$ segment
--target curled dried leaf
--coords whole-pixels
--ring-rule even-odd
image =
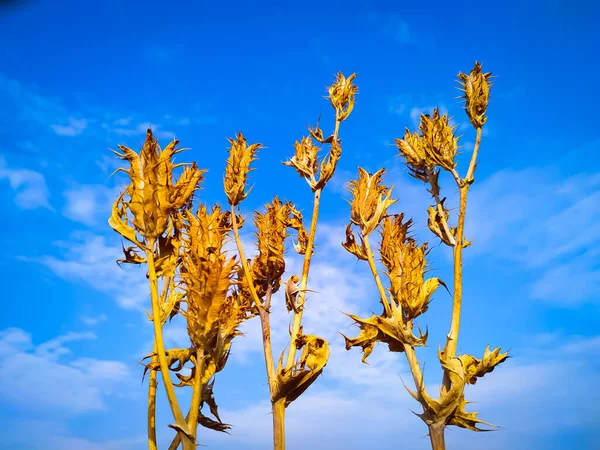
[[[346,241],[342,243],[342,246],[349,252],[354,255],[360,260],[368,261],[368,256],[363,237],[359,234],[360,245],[356,243],[356,238],[355,240],[354,234],[351,228],[351,224],[349,224],[346,229]]]

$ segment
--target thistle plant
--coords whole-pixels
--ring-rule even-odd
[[[352,111],[357,88],[353,83],[355,73],[347,78],[338,72],[336,80],[328,89],[330,102],[335,111],[335,127],[333,133],[326,138],[318,124],[310,130],[308,135],[295,143],[295,155],[283,164],[292,167],[306,180],[313,193],[313,207],[310,229],[306,231],[302,215],[291,202],[282,202],[276,197],[265,208],[265,212],[256,211],[254,215],[255,234],[259,254],[251,261],[246,259],[239,232],[238,214],[235,210],[250,192],[246,188],[250,166],[262,144],[248,145],[242,133],[229,140],[231,145],[224,180],[224,188],[230,206],[235,238],[245,277],[245,285],[259,314],[261,323],[263,347],[273,416],[273,429],[274,449],[279,450],[285,449],[285,409],[307,389],[321,373],[329,358],[329,345],[324,339],[315,335],[303,333],[302,318],[305,305],[311,259],[313,255],[321,193],[334,174],[341,152],[339,129],[342,122],[346,120]],[[290,341],[286,358],[284,349],[275,366],[271,338],[270,311],[272,297],[284,285],[287,311],[293,314],[290,330]],[[301,275],[294,274],[284,284],[281,278],[285,271],[285,240],[290,230],[294,230],[297,238],[294,248],[304,259]],[[329,145],[329,153],[319,162],[318,153],[323,145]]]
[[[403,138],[395,141],[411,176],[427,184],[434,203],[428,209],[428,227],[434,235],[453,250],[453,304],[450,328],[444,348],[437,352],[444,373],[439,395],[436,399],[427,392],[423,372],[416,356],[415,348],[426,346],[428,335],[416,326],[415,320],[427,311],[429,302],[436,289],[446,284],[438,278],[426,278],[427,269],[428,243],[418,244],[410,234],[412,220],[405,220],[403,214],[389,216],[386,211],[396,200],[392,199],[392,190],[383,185],[384,168],[372,175],[359,167],[358,178],[350,183],[351,200],[351,219],[346,231],[346,240],[342,245],[359,259],[368,262],[378,290],[384,312],[366,319],[349,315],[361,329],[357,338],[345,338],[347,349],[362,347],[364,363],[377,342],[386,343],[391,352],[402,352],[406,355],[416,390],[407,389],[412,397],[422,405],[423,412],[419,416],[428,426],[432,449],[437,450],[445,449],[444,431],[447,426],[452,425],[476,431],[488,431],[477,424],[492,425],[477,418],[477,413],[466,411],[465,386],[475,382],[508,358],[508,354],[486,348],[481,359],[467,354],[456,355],[462,302],[462,251],[472,243],[464,238],[465,217],[469,188],[475,182],[474,175],[489,98],[491,74],[482,72],[480,63],[476,63],[470,74],[458,73],[467,115],[477,134],[472,155],[464,179],[457,170],[458,139],[446,113],[442,116],[437,108],[429,115],[421,114],[419,132],[411,132],[407,129]],[[439,176],[442,170],[450,174],[458,187],[459,203],[455,226],[451,226],[451,215],[440,194]],[[370,241],[370,236],[378,227],[380,232],[379,253],[388,283],[387,288],[382,282]],[[357,229],[358,240],[353,229]]]
[[[132,245],[123,249],[125,257],[118,262],[147,266],[152,311],[147,313],[154,326],[154,351],[145,358],[145,372],[149,370],[148,413],[148,445],[150,450],[157,449],[156,422],[156,393],[158,372],[162,377],[169,405],[175,422],[169,426],[178,432],[170,447],[175,448],[182,444],[184,450],[191,450],[196,447],[197,425],[224,432],[230,427],[221,421],[213,394],[214,376],[223,369],[227,360],[233,338],[239,334],[238,329],[241,322],[255,315],[255,310],[244,288],[244,280],[239,277],[240,269],[235,256],[229,257],[224,247],[233,229],[233,221],[229,212],[222,212],[217,205],[210,212],[201,204],[193,214],[193,200],[206,171],[199,169],[195,164],[173,164],[173,157],[181,152],[175,139],[162,150],[149,129],[140,153],[119,145],[121,152],[113,152],[129,163],[129,169],[117,169],[128,174],[130,182],[114,203],[109,225]],[[187,348],[165,349],[162,331],[164,324],[179,314],[186,320],[190,344]],[[192,398],[189,412],[184,418],[174,387],[192,387]],[[183,166],[183,171],[177,182],[173,181],[173,170]],[[201,413],[203,405],[208,405],[215,420]],[[171,373],[175,374],[179,382],[174,384]]]

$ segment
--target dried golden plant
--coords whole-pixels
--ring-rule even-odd
[[[148,442],[150,450],[157,449],[156,426],[156,402],[157,372],[161,374],[175,423],[169,426],[176,430],[177,434],[170,448],[176,448],[182,442],[184,450],[195,449],[198,424],[219,431],[225,431],[230,427],[221,421],[213,393],[214,375],[223,369],[227,360],[233,338],[239,334],[238,329],[241,322],[255,315],[256,311],[239,278],[240,269],[234,257],[228,257],[223,248],[233,229],[230,212],[222,212],[216,205],[209,214],[205,206],[200,205],[195,214],[191,212],[193,199],[206,171],[200,169],[194,164],[173,164],[173,158],[179,151],[176,139],[162,150],[149,129],[140,153],[119,145],[121,152],[115,152],[120,158],[129,162],[129,169],[117,169],[128,174],[129,183],[114,204],[109,222],[110,226],[133,245],[123,249],[124,257],[118,263],[147,264],[152,310],[148,315],[154,326],[154,350],[143,360],[150,359],[145,365],[150,374],[148,401]],[[189,348],[165,349],[162,334],[163,325],[179,313],[186,319],[190,344]],[[192,387],[192,399],[189,413],[183,417],[174,387]],[[216,421],[204,415],[200,409],[207,404]],[[185,167],[177,182],[172,181],[176,167]],[[183,376],[181,372],[186,364],[191,365],[189,374]],[[172,382],[171,371],[180,379],[178,385]]]
[[[246,187],[251,164],[261,144],[247,145],[245,139],[241,133],[229,141],[231,145],[225,176],[224,187],[230,205],[235,238],[246,280],[246,285],[260,317],[265,361],[273,413],[274,449],[279,450],[285,449],[285,409],[309,387],[321,373],[329,358],[329,345],[322,337],[303,334],[301,323],[306,297],[310,264],[313,253],[321,193],[334,173],[341,154],[341,143],[338,135],[340,124],[347,119],[353,109],[357,88],[353,83],[355,73],[347,78],[338,72],[335,82],[328,89],[330,102],[335,111],[335,128],[332,134],[325,138],[318,122],[314,129],[309,129],[309,136],[301,138],[295,145],[295,155],[282,164],[292,167],[306,180],[314,195],[311,225],[308,231],[304,228],[302,215],[291,202],[282,203],[276,196],[263,213],[256,211],[254,217],[258,254],[251,262],[246,260],[240,237],[235,208],[248,194]],[[281,278],[285,270],[284,243],[290,229],[296,231],[297,241],[294,245],[295,251],[305,256],[301,276],[294,274],[285,282],[285,299],[288,312],[293,312],[290,334],[290,342],[287,359],[283,350],[275,368],[271,341],[270,310],[272,295],[279,290],[282,284]],[[329,145],[329,153],[319,162],[318,153],[321,149],[319,145]],[[296,357],[297,350],[302,350],[300,357]]]
[[[454,260],[453,305],[451,324],[444,349],[439,351],[438,357],[444,372],[444,377],[438,398],[431,397],[427,391],[422,370],[417,360],[415,348],[426,345],[428,336],[419,329],[418,336],[414,331],[414,321],[427,311],[430,298],[439,286],[447,286],[438,278],[425,278],[428,252],[426,243],[419,245],[409,234],[412,220],[405,221],[403,215],[387,215],[387,208],[396,201],[391,199],[391,190],[382,184],[383,168],[373,175],[360,168],[357,180],[350,182],[351,202],[351,221],[346,231],[346,240],[342,245],[359,259],[368,262],[377,286],[384,311],[367,319],[349,315],[361,328],[357,338],[346,338],[346,348],[362,347],[364,363],[378,341],[387,344],[390,351],[405,353],[415,385],[415,391],[408,391],[422,405],[423,412],[420,416],[427,425],[433,450],[445,449],[444,432],[446,426],[453,425],[475,431],[483,431],[477,424],[489,424],[478,419],[476,413],[466,411],[465,386],[474,383],[508,358],[508,354],[486,347],[482,360],[466,354],[456,356],[462,299],[462,249],[472,243],[463,238],[468,190],[472,183],[488,104],[491,74],[482,72],[480,63],[476,63],[469,75],[460,73],[458,77],[463,91],[467,115],[476,130],[475,146],[465,178],[461,178],[456,169],[457,165],[458,139],[447,115],[441,115],[436,108],[431,116],[422,114],[418,133],[406,131],[403,139],[395,139],[412,177],[429,184],[434,204],[428,208],[428,227],[441,242],[453,249]],[[456,228],[450,225],[450,212],[444,205],[444,199],[440,199],[440,188],[438,181],[441,169],[452,174],[459,191],[459,208]],[[368,236],[378,227],[381,234],[379,252],[389,283],[388,289],[382,283]],[[355,238],[352,226],[358,227],[359,241]]]

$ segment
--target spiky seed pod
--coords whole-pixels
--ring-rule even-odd
[[[336,110],[338,114],[338,119],[341,121],[345,120],[350,114],[353,111],[355,96],[358,92],[358,87],[352,83],[356,76],[356,72],[347,78],[339,71],[334,82],[328,89],[329,96],[328,97],[332,105]]]
[[[368,236],[379,224],[387,212],[387,208],[397,201],[391,199],[392,187],[388,190],[387,186],[381,184],[385,169],[383,168],[378,171],[373,175],[359,166],[358,179],[350,181],[349,190],[353,197],[351,203],[351,222],[360,227],[363,236]]]
[[[312,138],[310,137],[303,137],[300,142],[296,141],[295,144],[295,155],[289,160],[282,163],[287,166],[294,167],[300,175],[302,177],[306,179],[311,188],[314,188],[316,181],[315,176],[318,169],[318,165],[317,154],[320,149],[314,145]]]
[[[187,320],[189,337],[196,348],[202,348],[206,350],[213,341],[219,328],[219,324],[226,306],[227,295],[231,284],[231,279],[235,274],[237,267],[235,263],[235,258],[228,258],[223,250],[226,234],[222,227],[223,215],[217,207],[210,215],[202,205],[195,215],[188,211],[181,275],[188,308],[184,315]]]
[[[189,207],[195,191],[199,186],[206,170],[201,170],[194,164],[186,168],[177,183],[173,184],[173,169],[185,164],[174,164],[171,159],[183,149],[176,148],[179,141],[174,140],[162,150],[152,135],[152,131],[148,128],[145,142],[139,154],[125,146],[119,145],[121,153],[113,151],[118,157],[129,162],[130,166],[129,170],[122,168],[116,170],[126,172],[130,178],[130,183],[113,206],[113,211],[108,223],[112,228],[131,241],[137,243],[136,233],[147,239],[155,239],[166,231],[172,214],[179,209]],[[127,215],[127,211],[131,212],[133,216],[131,223]],[[125,195],[130,199],[125,201]]]
[[[428,163],[430,165],[437,165],[448,171],[450,171],[455,168],[456,164],[454,160],[458,150],[458,139],[454,135],[455,126],[450,126],[447,114],[440,116],[438,108],[433,110],[433,116],[422,114],[419,128],[421,132]]]
[[[412,177],[422,181],[427,181],[427,175],[428,169],[432,169],[433,165],[429,163],[423,139],[417,132],[411,133],[407,127],[403,139],[395,139],[395,143],[401,155],[405,158],[407,166]]]
[[[224,188],[226,194],[230,205],[236,206],[247,197],[250,191],[245,191],[248,175],[251,170],[250,165],[255,159],[255,155],[258,149],[262,148],[262,144],[258,143],[247,146],[246,140],[240,131],[234,139],[229,138],[228,140],[231,145],[225,173]]]
[[[489,100],[489,94],[492,84],[490,80],[491,76],[491,72],[485,73],[482,72],[482,66],[479,62],[475,62],[475,64],[469,75],[461,73],[458,74],[458,81],[461,86],[461,90],[464,94],[465,106],[466,113],[474,127],[478,128],[483,126],[488,118],[485,115]]]
[[[396,304],[401,305],[405,320],[409,321],[426,312],[430,298],[435,290],[442,282],[438,278],[424,279],[426,268],[427,242],[419,247],[415,240],[407,235],[412,224],[412,220],[403,222],[404,215],[400,214],[384,218],[381,234],[380,255],[390,280],[390,291]]]
[[[255,234],[259,253],[255,258],[252,263],[253,278],[258,295],[262,298],[266,293],[270,282],[273,294],[279,289],[281,282],[281,277],[285,271],[284,248],[284,242],[289,221],[289,208],[287,204],[283,204],[276,196],[272,203],[266,205],[266,213],[261,213],[256,211],[254,215],[254,223],[257,230]]]

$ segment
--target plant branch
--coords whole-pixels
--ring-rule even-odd
[[[385,289],[381,281],[375,262],[374,255],[371,249],[369,238],[368,234],[367,236],[363,236],[363,238],[368,259],[368,263],[377,286],[380,295],[380,299],[385,311],[386,315],[391,318],[392,315],[392,308],[386,294]],[[393,300],[390,302],[393,304]]]
[[[149,240],[146,254],[148,269],[150,288],[152,307],[153,322],[155,335],[155,343],[161,372],[169,404],[178,429],[177,431],[182,435],[183,446],[184,450],[195,450],[195,445],[193,440],[189,436],[189,429],[180,409],[171,379],[165,351],[162,333],[161,308],[159,302],[157,273],[156,273],[153,250],[155,246],[155,240]]]
[[[233,229],[237,248],[239,254],[246,279],[254,301],[258,308],[261,321],[261,325],[263,341],[263,347],[270,391],[273,392],[275,380],[275,370],[273,362],[273,358],[270,335],[270,326],[269,313],[263,305],[256,291],[251,273],[244,252],[239,232],[239,228],[234,206],[232,204],[231,209]],[[270,284],[269,282],[268,293],[268,301],[270,304]]]
[[[192,436],[196,439],[197,432],[199,411],[200,407],[202,390],[202,381],[204,369],[204,348],[200,349],[196,349],[195,362],[195,374],[192,400],[187,420]]]

